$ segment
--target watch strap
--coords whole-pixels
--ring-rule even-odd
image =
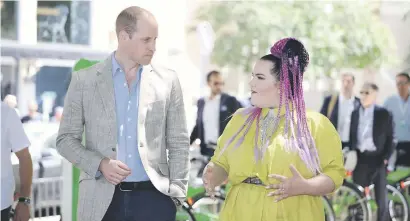
[[[19,197],[18,200],[18,202],[21,202],[26,204],[30,204],[31,203],[31,199],[27,197]]]

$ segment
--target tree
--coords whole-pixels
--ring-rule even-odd
[[[404,62],[407,64],[407,66],[406,64],[408,70],[410,71],[410,44],[409,47],[408,52],[409,50],[407,57],[406,57]],[[408,11],[407,11],[403,17],[403,21],[405,22],[409,20],[410,20],[410,10]]]
[[[267,53],[274,42],[284,37],[295,37],[301,40],[306,46],[311,58],[311,62],[308,72],[311,76],[318,76],[329,75],[341,68],[361,68],[368,67],[377,68],[384,64],[392,61],[391,51],[394,47],[393,39],[390,32],[379,19],[376,6],[366,3],[356,3],[344,1],[324,3],[320,1],[299,2],[295,1],[272,2],[266,1],[235,1],[207,2],[198,9],[196,20],[201,21],[207,21],[211,23],[216,35],[215,47],[212,56],[213,62],[222,67],[226,66],[237,67],[246,72],[250,71],[255,60]]]

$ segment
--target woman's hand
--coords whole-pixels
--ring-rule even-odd
[[[281,176],[283,175],[273,174],[269,175],[269,178],[273,178],[279,181],[281,183],[268,185],[265,187],[268,189],[274,189],[275,191],[270,192],[269,191],[268,196],[275,196],[275,202],[277,202],[287,198],[293,196],[301,195],[305,193],[305,189],[307,184],[307,180],[301,175],[293,165],[290,166],[291,173],[292,171],[293,176],[288,178],[289,177]]]
[[[208,195],[212,197],[210,198],[214,198],[215,194],[215,188],[216,186],[212,183],[213,177],[213,171],[214,167],[212,163],[209,163],[204,170],[203,177],[203,181],[205,189]]]

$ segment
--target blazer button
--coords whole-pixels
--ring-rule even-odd
[[[142,143],[140,143],[140,147],[144,147],[144,144]]]
[[[112,148],[112,151],[116,151],[116,148]]]

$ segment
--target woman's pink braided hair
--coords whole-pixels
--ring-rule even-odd
[[[280,101],[277,113],[274,122],[274,128],[277,129],[281,118],[280,114],[284,105],[285,110],[285,126],[283,134],[286,140],[285,149],[289,151],[297,151],[308,169],[314,174],[320,173],[320,163],[315,143],[308,127],[306,113],[302,84],[303,80],[303,74],[309,62],[309,56],[302,43],[296,39],[292,38],[285,38],[275,43],[271,49],[271,54],[281,60],[281,64],[279,77],[281,82],[280,87]],[[258,147],[259,130],[260,132],[259,124],[262,112],[262,108],[255,107],[251,107],[243,110],[241,114],[247,117],[246,121],[239,129],[225,144],[220,153],[221,155],[242,131],[244,131],[243,135],[237,140],[233,149],[237,148],[243,143],[245,134],[247,134],[255,120],[257,127],[254,142],[254,149],[255,161],[262,160],[270,141]],[[290,76],[294,76],[291,81]]]

